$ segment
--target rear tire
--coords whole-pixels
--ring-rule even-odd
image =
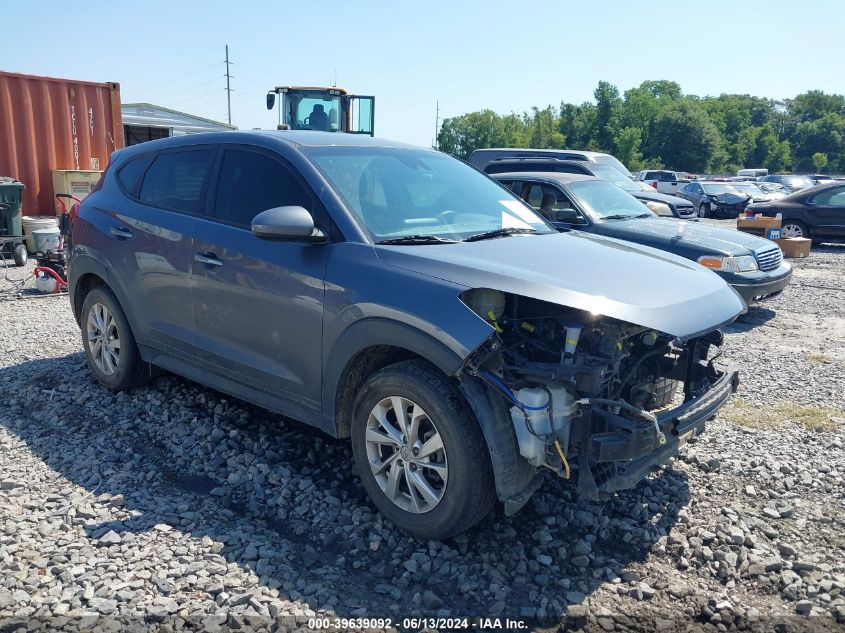
[[[808,228],[803,222],[795,220],[788,220],[782,223],[781,233],[783,238],[791,237],[810,238],[810,234]]]
[[[27,263],[28,257],[28,253],[27,248],[25,244],[19,244],[14,247],[13,253],[13,257],[15,264],[19,267],[23,266]]]
[[[483,434],[469,407],[452,381],[425,361],[413,360],[392,365],[370,376],[356,397],[351,430],[353,454],[363,485],[374,504],[385,518],[418,538],[442,540],[462,532],[478,522],[490,511],[496,499],[490,460]],[[404,422],[395,414],[398,409],[403,414]]]
[[[127,319],[117,299],[109,289],[103,286],[99,286],[90,291],[85,298],[81,314],[81,324],[83,343],[87,362],[96,379],[107,388],[114,391],[125,390],[142,384],[149,374],[147,364],[142,360],[135,340]]]

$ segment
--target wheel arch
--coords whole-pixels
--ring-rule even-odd
[[[81,324],[81,313],[86,295],[95,287],[102,286],[107,288],[114,294],[122,309],[133,332],[137,331],[133,316],[130,311],[126,296],[122,289],[115,284],[108,271],[106,264],[92,256],[87,254],[75,256],[71,261],[69,276],[69,294],[72,308],[77,324]]]
[[[356,394],[368,377],[380,369],[404,360],[417,359],[424,360],[455,381],[482,432],[492,468],[497,497],[511,506],[508,512],[513,512],[529,500],[537,470],[520,456],[518,444],[507,407],[501,397],[482,382],[462,371],[465,359],[428,335],[410,326],[381,319],[371,319],[339,339],[326,360],[324,376],[323,411],[330,415],[333,411],[337,437],[348,437],[350,433],[352,413]]]
[[[356,392],[368,377],[383,367],[405,360],[417,358],[428,362],[448,376],[456,376],[462,367],[465,359],[459,354],[431,336],[410,325],[382,318],[370,318],[359,321],[347,328],[324,357],[322,404],[323,412],[334,417],[337,437],[348,437],[350,432],[352,411]]]

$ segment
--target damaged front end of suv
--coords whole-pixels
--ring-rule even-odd
[[[698,434],[738,387],[738,371],[716,366],[723,333],[716,327],[699,331],[668,333],[650,326],[630,323],[595,312],[488,288],[476,288],[463,293],[460,300],[494,330],[490,337],[465,360],[460,386],[484,430],[494,469],[498,496],[509,515],[522,508],[549,472],[576,482],[580,494],[593,500],[636,485],[652,468],[668,461],[685,441]]]

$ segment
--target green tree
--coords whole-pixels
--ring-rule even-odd
[[[596,115],[596,106],[587,102],[580,105],[562,103],[559,118],[559,132],[564,136],[569,147],[574,148],[586,148],[590,143],[595,125]]]
[[[533,116],[527,122],[529,137],[529,147],[544,149],[549,148],[563,148],[566,138],[559,130],[559,122],[551,105],[543,109],[533,108]]]
[[[618,132],[614,139],[614,145],[616,149],[615,156],[632,171],[637,171],[643,168],[643,157],[640,151],[641,137],[641,129],[633,127],[625,127]]]
[[[674,169],[693,172],[703,172],[709,169],[720,148],[720,134],[704,109],[696,102],[686,99],[672,105],[659,114],[654,121],[653,140],[654,148],[663,161]]]
[[[605,81],[600,81],[594,92],[594,97],[596,101],[596,113],[593,138],[597,147],[604,151],[613,153],[615,149],[614,143],[620,122],[620,114],[623,102],[616,87]]]
[[[821,173],[822,169],[828,164],[828,159],[827,155],[821,152],[817,152],[812,155],[811,159],[814,169],[816,173]]]

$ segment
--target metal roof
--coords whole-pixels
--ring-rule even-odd
[[[189,131],[194,132],[232,130],[238,129],[235,126],[195,115],[148,103],[147,102],[121,104],[123,124],[128,125],[171,128],[175,131]]]

